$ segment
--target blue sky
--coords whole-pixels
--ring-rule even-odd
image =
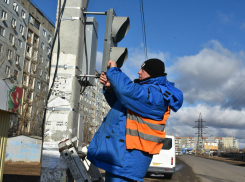
[[[169,80],[175,82],[178,87],[183,91],[185,100],[183,108],[178,112],[171,115],[168,123],[167,132],[177,136],[195,136],[196,131],[193,127],[201,112],[203,117],[209,129],[205,129],[206,136],[230,136],[238,138],[245,136],[245,96],[243,97],[245,90],[244,80],[245,78],[244,55],[245,47],[245,1],[241,0],[232,1],[228,0],[204,0],[200,1],[192,0],[144,0],[144,9],[146,36],[148,51],[148,58],[157,57],[165,62]],[[128,16],[130,19],[130,29],[127,36],[117,45],[121,47],[127,47],[129,51],[128,59],[121,69],[133,79],[138,77],[137,71],[144,60],[143,40],[139,0],[89,0],[88,11],[93,12],[104,12],[112,7],[118,16]],[[57,0],[31,0],[40,10],[50,18],[51,22],[55,23]],[[94,16],[99,24],[99,29],[97,51],[97,67],[98,71],[101,63],[103,48],[103,44],[106,16]],[[241,147],[245,147],[245,140],[241,140],[242,142]]]

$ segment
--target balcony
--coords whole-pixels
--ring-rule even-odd
[[[32,56],[32,60],[33,62],[37,62],[37,51],[33,50]]]

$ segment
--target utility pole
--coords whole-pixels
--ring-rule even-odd
[[[203,127],[203,122],[206,122],[202,120],[202,116],[200,112],[198,121],[194,121],[197,122],[198,122],[198,126],[192,127],[194,128],[198,128],[198,133],[194,133],[197,134],[198,134],[197,144],[196,149],[196,153],[199,152],[203,151],[203,134],[206,134],[204,133],[203,132],[203,128],[208,128],[204,126]],[[202,143],[200,146],[200,141],[202,141]]]
[[[238,151],[239,153],[240,147],[240,143],[241,139],[245,138],[245,136],[239,138]]]
[[[58,144],[60,141],[78,136],[80,89],[81,87],[76,76],[81,75],[84,44],[85,17],[83,13],[87,7],[87,0],[60,0],[61,4],[58,3],[57,14],[57,18],[58,20],[59,5],[62,9],[63,4],[66,3],[61,21],[60,27],[57,27],[58,23],[56,21],[56,30],[59,28],[60,34],[60,50],[57,52],[58,44],[58,38],[56,39],[51,62],[50,80],[49,84],[51,88],[54,76],[55,80],[52,90],[52,93],[49,99],[46,111],[46,115],[44,135],[42,150],[41,167],[41,182],[65,182],[72,181],[73,178],[69,175],[69,171],[66,163],[60,155]],[[56,75],[55,72],[58,55],[59,57],[58,70]]]

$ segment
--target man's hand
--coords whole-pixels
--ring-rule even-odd
[[[108,69],[113,67],[117,67],[117,63],[111,60],[109,60],[107,66]]]
[[[100,76],[100,83],[103,84],[106,88],[107,86],[107,89],[111,88],[111,84],[110,83],[107,79],[106,75],[103,71]]]

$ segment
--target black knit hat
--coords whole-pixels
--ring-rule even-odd
[[[154,58],[150,59],[149,59],[144,62],[141,66],[141,68],[147,72],[150,76],[154,78],[155,77],[164,76],[168,75],[165,72],[165,65],[161,60]]]

